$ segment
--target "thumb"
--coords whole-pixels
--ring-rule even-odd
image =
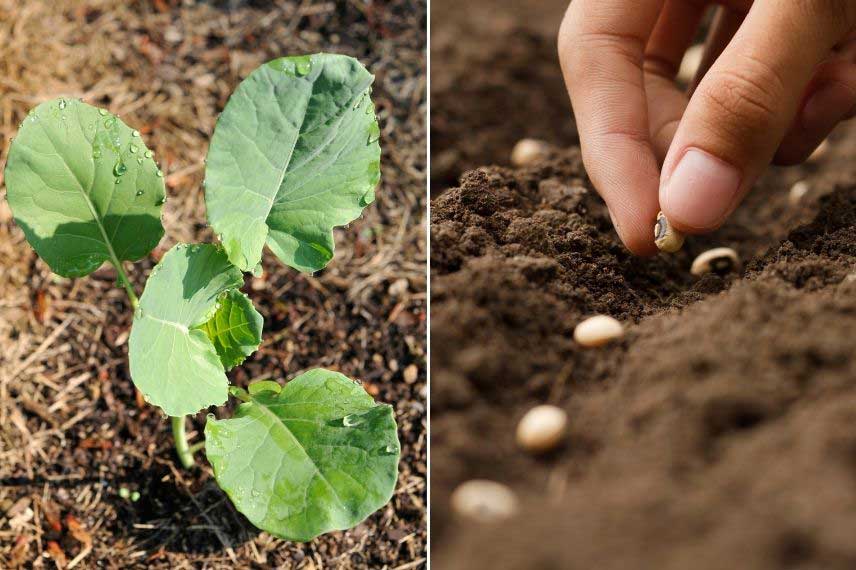
[[[834,45],[849,32],[856,20],[856,3],[849,0],[831,1],[800,1],[758,0],[753,5],[742,26],[694,92],[676,133],[663,166],[659,194],[661,209],[675,228],[688,233],[701,233],[715,229],[723,223],[771,160],[793,121],[816,66],[827,56]]]

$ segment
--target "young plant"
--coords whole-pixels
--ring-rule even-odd
[[[285,264],[307,273],[323,268],[333,257],[333,228],[353,221],[372,200],[379,177],[379,130],[370,94],[373,77],[357,60],[337,54],[278,58],[259,67],[238,86],[218,120],[209,149],[205,177],[207,216],[220,244],[175,244],[151,271],[142,296],[138,298],[123,265],[146,257],[162,238],[161,211],[166,199],[163,175],[138,132],[110,113],[70,98],[44,102],[29,113],[11,147],[5,172],[8,202],[29,243],[57,275],[85,277],[107,261],[114,266],[134,312],[129,344],[130,377],[146,400],[170,415],[177,454],[185,468],[194,466],[194,452],[203,447],[217,481],[235,505],[254,525],[282,538],[305,541],[330,530],[350,528],[389,501],[395,486],[400,449],[392,407],[376,403],[357,383],[336,372],[314,368],[283,385],[267,380],[252,383],[245,389],[230,385],[226,373],[259,348],[264,320],[241,289],[244,272],[259,270],[265,244]],[[226,402],[230,395],[241,401],[232,417],[218,420],[208,413],[203,442],[190,446],[185,434],[185,416]]]

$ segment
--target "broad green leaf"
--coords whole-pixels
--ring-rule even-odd
[[[301,271],[313,272],[324,267],[334,255],[333,228],[354,221],[372,200],[380,177],[379,129],[369,91],[374,77],[355,59],[342,55],[319,54],[273,60],[259,67],[238,86],[218,120],[207,157],[205,192],[208,220],[223,243],[232,263],[245,271],[253,270],[260,261],[265,242],[283,262]]]
[[[263,318],[255,309],[250,299],[244,294],[237,290],[231,290],[221,294],[217,311],[208,321],[197,327],[205,333],[213,343],[225,369],[229,370],[244,361],[246,357],[255,352],[261,342],[261,337]]]
[[[324,532],[351,528],[389,501],[395,488],[400,450],[392,406],[375,403],[362,387],[339,373],[315,368],[295,378],[280,391],[256,390],[249,401],[240,405],[232,419],[216,420],[210,415],[205,430],[206,454],[219,484],[236,506],[254,525],[279,537],[292,540],[307,541]]]
[[[58,99],[38,105],[23,122],[11,147],[5,172],[8,200],[18,225],[22,228],[29,243],[56,274],[68,277],[79,277],[89,274],[105,262],[135,261],[145,256],[157,245],[163,234],[160,216],[165,197],[163,177],[138,133],[105,110],[96,108],[74,99]]]
[[[230,264],[223,250],[212,244],[192,245],[178,244],[168,251],[150,275],[133,321],[129,342],[129,357],[132,380],[148,402],[161,407],[170,417],[195,413],[206,406],[223,404],[227,400],[228,384],[223,365],[214,343],[200,327],[219,314],[222,305],[217,307],[223,294],[238,288],[243,284],[242,272]]]

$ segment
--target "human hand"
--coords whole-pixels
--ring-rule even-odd
[[[619,236],[631,251],[642,256],[656,253],[652,229],[658,210],[662,210],[673,227],[685,233],[704,233],[720,227],[771,161],[784,164],[801,163],[838,123],[856,113],[856,2],[849,0],[724,0],[719,24],[708,42],[708,59],[716,59],[689,95],[674,80],[684,54],[691,44],[708,3],[704,0],[574,0],[569,6],[559,33],[559,55],[579,130],[583,158],[591,180],[607,204]]]

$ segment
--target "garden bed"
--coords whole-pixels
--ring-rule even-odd
[[[489,165],[471,171],[432,200],[432,553],[439,568],[459,568],[850,568],[856,561],[850,530],[856,525],[856,342],[856,130],[844,127],[833,134],[827,153],[804,166],[769,171],[726,225],[712,235],[689,238],[681,253],[636,259],[622,247],[581,163],[578,146],[557,144],[541,162],[522,170]],[[458,484],[477,477],[510,485],[520,501],[517,514],[497,524],[473,523],[452,513],[449,497]],[[525,411],[540,403],[557,404],[569,413],[569,434],[562,448],[540,459],[526,454],[515,444],[515,427]],[[623,341],[603,348],[584,349],[572,341],[574,325],[595,312],[612,315],[627,325]],[[688,270],[695,256],[717,245],[735,248],[744,263],[739,273],[693,277]],[[473,160],[506,163],[514,141],[525,136],[556,141],[549,129],[512,132],[513,121],[503,139],[512,143]],[[567,106],[549,112],[556,124],[568,116]],[[800,180],[809,190],[799,199],[789,191]],[[511,84],[508,91],[527,88],[539,100],[537,85]],[[497,33],[493,46],[501,54],[508,39]],[[443,73],[443,64],[433,59],[434,73]],[[443,117],[447,109],[435,105],[433,115]]]

